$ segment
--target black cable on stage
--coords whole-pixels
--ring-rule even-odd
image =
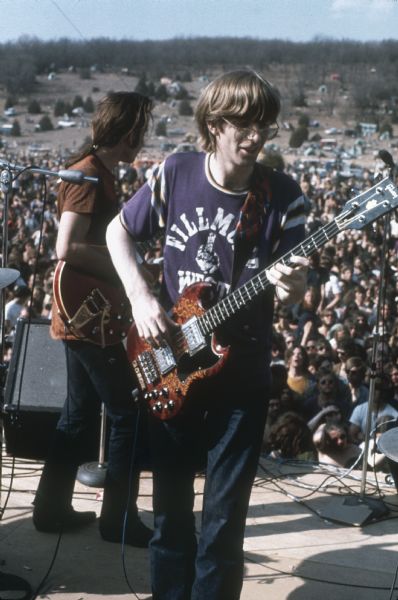
[[[332,477],[337,477],[331,474],[318,486],[309,494],[304,496],[299,497],[288,492],[281,485],[277,483],[277,476],[269,481],[278,491],[294,501],[304,506],[308,510],[324,520],[326,518],[322,515],[315,509],[309,505],[303,500],[311,496],[319,490],[326,480]],[[379,520],[392,520],[398,518],[398,511],[397,514],[390,517],[386,517]],[[355,495],[360,495],[357,493],[355,494],[349,486],[345,486],[349,491]],[[333,494],[330,492],[328,493],[333,496],[339,496],[343,494]],[[259,466],[264,470],[267,471],[260,462]],[[367,525],[373,524],[378,521],[373,522],[371,520]],[[334,522],[334,520],[330,518],[326,519],[326,520]]]
[[[292,577],[296,577],[305,580],[320,583],[334,585],[341,587],[362,589],[383,591],[392,589],[390,587],[382,586],[373,586],[369,585],[357,584],[346,583],[334,580],[330,580],[313,577],[301,574],[296,571],[294,572],[289,572],[281,570],[271,566],[266,563],[256,560],[250,557],[245,553],[245,560],[264,567],[272,571],[285,576]],[[395,587],[395,579],[393,585]],[[393,588],[392,592],[397,588]]]
[[[63,531],[61,530],[58,536],[57,542],[53,554],[53,556],[47,571],[38,585],[29,600],[35,600],[40,592],[44,584],[48,578],[52,570],[59,552],[60,545],[63,534]]]
[[[129,481],[128,492],[125,511],[123,525],[121,550],[122,562],[122,566],[125,580],[129,589],[136,599],[141,600],[130,583],[126,566],[126,557],[125,552],[126,546],[125,541],[128,525],[128,515],[131,499],[133,478],[135,465],[138,431],[141,414],[141,409],[139,403],[137,403],[137,414],[135,428],[134,440],[131,452],[129,470]]]

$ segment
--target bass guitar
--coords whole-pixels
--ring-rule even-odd
[[[244,284],[217,302],[214,287],[208,282],[199,282],[187,287],[172,310],[172,318],[180,326],[172,342],[156,349],[139,337],[134,324],[129,331],[127,338],[127,352],[135,372],[142,395],[149,404],[154,415],[161,420],[166,420],[175,416],[181,411],[192,387],[205,378],[213,376],[221,370],[228,357],[229,348],[220,346],[217,342],[215,332],[221,325],[263,293],[271,286],[264,269]],[[370,223],[398,206],[398,191],[391,179],[386,177],[374,186],[348,201],[340,214],[277,261],[291,266],[290,258],[294,255],[308,257],[345,229],[362,229]]]

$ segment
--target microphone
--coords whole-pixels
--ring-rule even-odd
[[[63,181],[80,185],[87,182],[98,184],[98,178],[96,177],[86,176],[82,171],[71,169],[62,169],[59,171],[53,171],[32,166],[33,167],[27,167],[6,161],[0,159],[0,168],[11,171],[16,171],[19,173],[23,171],[29,171],[35,173],[56,177],[58,177]]]
[[[63,181],[80,185],[85,182],[89,182],[93,183],[98,184],[98,177],[85,176],[83,172],[78,170],[70,169],[63,169],[53,175],[58,175]]]

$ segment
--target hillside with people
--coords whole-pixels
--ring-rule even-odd
[[[56,150],[63,154],[76,150],[90,134],[89,121],[96,102],[109,90],[135,90],[153,97],[155,103],[153,127],[146,145],[146,153],[155,161],[182,144],[195,144],[197,136],[192,113],[200,91],[216,75],[228,69],[247,66],[257,69],[278,88],[283,99],[279,137],[269,150],[281,154],[288,163],[301,156],[315,165],[333,157],[340,161],[354,161],[359,157],[361,163],[371,167],[380,137],[384,148],[394,152],[395,145],[394,134],[398,121],[398,87],[396,75],[398,44],[392,41],[378,43],[336,42],[321,39],[308,43],[297,43],[278,40],[224,39],[182,39],[140,42],[106,40],[42,42],[36,39],[22,38],[18,42],[0,45],[0,58],[0,128],[3,151],[21,156],[45,153],[46,149]]]
[[[270,411],[263,448],[277,456],[285,451],[296,456],[314,449],[310,432],[328,424],[324,408],[332,405],[342,427],[349,428],[351,415],[369,391],[374,334],[382,335],[377,350],[377,363],[386,365],[385,398],[398,400],[395,376],[398,360],[397,330],[398,264],[398,228],[396,219],[391,219],[388,239],[381,221],[360,231],[348,229],[339,233],[312,254],[307,284],[308,290],[302,302],[286,308],[276,299],[275,307],[272,367],[275,371],[272,395],[276,411]],[[201,90],[227,66],[209,62],[202,69],[175,65],[157,70],[133,70],[131,66],[101,68],[97,61],[82,72],[83,67],[48,65],[35,74],[33,90],[11,94],[5,86],[2,90],[3,113],[1,158],[27,166],[33,165],[56,171],[91,136],[90,121],[97,102],[111,90],[135,90],[154,99],[153,121],[141,152],[133,164],[116,167],[117,196],[121,206],[145,184],[153,166],[172,152],[200,150],[193,113]],[[264,64],[260,72],[280,89],[283,100],[277,137],[265,143],[259,158],[261,162],[287,174],[299,183],[305,196],[308,236],[336,221],[347,201],[374,185],[375,172],[388,173],[378,156],[381,149],[396,152],[397,102],[393,79],[390,89],[369,100],[365,106],[359,106],[355,81],[348,78],[349,66],[342,61],[340,67],[330,62],[307,76],[304,64]],[[8,217],[9,265],[22,273],[16,285],[7,289],[7,335],[5,362],[11,357],[17,318],[23,316],[51,318],[53,307],[52,282],[57,261],[55,243],[59,226],[56,179],[48,179],[45,190],[38,177],[27,171],[13,181]],[[280,445],[278,417],[288,418],[291,411],[299,413],[300,419],[293,424],[306,430],[307,447],[284,450]],[[373,62],[357,62],[357,79],[381,81],[375,53]],[[159,243],[147,256],[149,263],[161,264],[162,250]],[[386,273],[381,273],[382,251],[387,255]],[[6,132],[3,126],[17,123],[19,131]],[[390,50],[392,58],[395,44],[379,47]],[[42,127],[45,117],[52,127]],[[360,442],[360,431],[356,430],[356,443]],[[350,377],[356,370],[361,378]],[[386,283],[382,298],[381,283]]]

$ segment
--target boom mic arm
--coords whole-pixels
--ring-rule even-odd
[[[44,175],[61,178],[63,181],[80,185],[86,182],[97,184],[99,178],[95,177],[86,176],[83,171],[71,169],[63,169],[59,171],[53,171],[44,169],[37,167],[24,167],[24,166],[2,160],[0,160],[0,168],[12,171],[16,171],[19,173],[23,171],[28,171]]]

